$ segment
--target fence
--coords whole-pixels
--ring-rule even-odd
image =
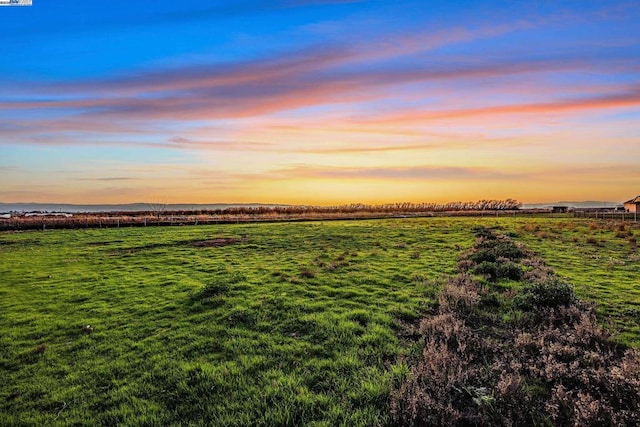
[[[540,216],[558,218],[568,218],[572,217],[581,218],[608,219],[624,221],[637,221],[634,213],[620,212],[578,211],[566,214],[560,213],[554,213],[549,209],[521,209],[519,210],[492,210],[470,211],[430,212],[375,212],[365,211],[345,213],[338,212],[330,213],[318,213],[310,212],[291,214],[268,213],[248,214],[172,214],[168,212],[161,215],[122,215],[118,216],[101,214],[86,214],[69,217],[29,216],[17,216],[7,219],[0,219],[0,231],[15,230],[101,228],[196,225],[246,223],[251,222],[319,221],[326,220],[354,220],[431,217],[495,217]]]
[[[597,219],[621,221],[629,221],[638,222],[638,216],[636,212],[615,211],[593,210],[585,210],[583,211],[574,211],[573,213],[574,217],[579,218]]]

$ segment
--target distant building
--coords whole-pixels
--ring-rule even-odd
[[[636,196],[636,197],[632,199],[625,202],[624,203],[624,209],[628,212],[635,213],[640,212],[640,207],[639,209],[640,201],[640,196]]]
[[[555,213],[567,213],[568,211],[568,206],[552,206],[552,212]]]

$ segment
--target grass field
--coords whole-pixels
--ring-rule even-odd
[[[498,226],[544,258],[560,275],[575,284],[578,295],[599,302],[602,321],[620,329],[619,342],[640,348],[640,260],[635,243],[640,227],[566,218],[436,218],[424,219],[228,225],[220,226],[0,233],[0,425],[163,425],[178,424],[241,425],[389,425],[388,398],[394,376],[403,375],[403,365],[395,365],[398,355],[411,351],[410,344],[399,337],[402,322],[411,322],[428,313],[442,280],[455,272],[459,254],[474,243],[473,225]]]

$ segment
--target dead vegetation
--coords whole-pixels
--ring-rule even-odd
[[[10,218],[0,218],[0,230],[55,229],[66,228],[71,229],[88,228],[167,226],[217,224],[247,222],[258,222],[338,219],[360,219],[403,216],[434,216],[438,214],[483,215],[488,212],[495,213],[521,210],[522,203],[512,199],[503,200],[481,200],[472,202],[418,203],[405,202],[374,205],[357,203],[344,205],[326,206],[239,206],[208,210],[166,210],[166,206],[143,211],[131,212],[116,211],[106,212],[88,212],[71,214],[39,212],[35,215],[27,214],[12,214]]]
[[[207,247],[220,247],[239,243],[242,239],[234,238],[216,238],[208,240],[195,240],[190,242],[193,246],[202,248]]]
[[[423,320],[409,332],[421,342],[421,353],[408,358],[409,374],[394,384],[390,401],[394,424],[402,426],[459,425],[549,425],[612,426],[640,424],[640,353],[615,344],[597,321],[595,306],[577,300],[570,285],[564,282],[540,259],[506,237],[481,228],[473,249],[462,257],[458,274],[445,284],[439,294],[437,312]],[[523,272],[518,279],[492,274],[505,266],[514,264]],[[497,285],[505,280],[520,281],[519,287]],[[496,264],[490,275],[477,266]]]

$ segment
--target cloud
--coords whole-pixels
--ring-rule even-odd
[[[171,91],[186,91],[196,89],[210,89],[249,84],[253,82],[270,82],[285,79],[290,76],[318,70],[341,63],[353,57],[354,53],[344,46],[325,44],[307,47],[303,49],[247,60],[223,63],[204,63],[170,67],[159,70],[145,70],[118,75],[106,78],[81,80],[69,82],[45,83],[34,87],[40,93],[116,94],[121,95]]]
[[[632,88],[628,92],[620,93],[615,93],[598,96],[570,99],[559,99],[546,102],[500,105],[475,108],[464,108],[449,110],[419,111],[414,110],[399,114],[389,114],[382,116],[370,117],[359,122],[406,124],[424,123],[426,121],[432,121],[463,118],[512,114],[534,114],[557,113],[567,113],[588,110],[598,110],[612,108],[634,107],[640,105],[640,89]]]
[[[527,177],[523,174],[507,173],[487,168],[444,166],[384,167],[364,167],[360,168],[338,167],[325,167],[302,165],[294,167],[272,171],[272,175],[281,179],[330,179],[361,180],[453,180],[510,180]]]
[[[527,21],[472,28],[451,28],[427,33],[381,34],[378,39],[318,44],[301,49],[236,62],[192,64],[161,69],[135,71],[107,77],[61,82],[42,82],[16,87],[18,94],[0,100],[0,144],[136,144],[180,149],[269,150],[274,148],[262,138],[244,138],[231,134],[211,138],[165,137],[181,131],[170,129],[177,122],[224,122],[228,131],[248,126],[231,122],[248,118],[265,118],[263,125],[278,114],[292,124],[300,110],[331,107],[338,119],[325,125],[338,133],[376,133],[410,137],[411,126],[479,117],[513,114],[571,113],[582,111],[634,107],[640,104],[637,87],[625,92],[600,93],[601,87],[596,84],[583,97],[571,92],[571,85],[565,85],[556,93],[560,85],[549,83],[549,75],[557,73],[582,74],[586,71],[625,72],[638,67],[637,58],[622,55],[603,56],[583,50],[567,55],[540,57],[489,57],[424,54],[437,48],[500,35],[538,25]],[[301,152],[335,153],[413,150],[430,149],[430,144],[406,142],[397,145],[322,149],[301,146]],[[312,1],[276,2],[275,7],[328,4],[340,1]],[[506,88],[515,80],[521,93],[511,93]],[[498,104],[497,99],[513,99],[512,103]],[[491,90],[482,91],[487,82],[492,82]],[[411,97],[422,98],[419,106]],[[148,136],[159,136],[153,142]]]
[[[527,73],[577,69],[586,64],[581,61],[555,60],[507,61],[476,64],[419,64],[411,66],[357,70],[353,71],[335,70],[323,71],[323,67],[340,55],[325,52],[314,55],[306,52],[303,58],[283,60],[278,65],[268,62],[249,69],[232,67],[223,72],[215,68],[202,67],[133,75],[129,78],[94,83],[97,89],[117,94],[113,96],[97,94],[71,99],[0,101],[0,109],[26,109],[72,115],[80,113],[83,117],[131,120],[198,120],[251,117],[306,107],[380,99],[387,95],[381,92],[385,87],[422,82],[452,82],[456,80],[498,78]],[[553,101],[548,103],[466,109],[451,111],[435,111],[419,117],[434,119],[541,109],[576,109],[581,102]],[[585,108],[635,103],[635,99],[625,98],[625,94],[609,95],[609,102],[584,101]],[[90,83],[82,83],[75,89],[79,89]],[[118,93],[136,89],[136,93]]]
[[[99,177],[97,178],[77,178],[74,180],[79,181],[93,181],[98,182],[125,181],[131,181],[136,180],[139,178],[131,177]]]
[[[276,149],[273,145],[265,142],[232,140],[211,140],[193,139],[182,137],[171,137],[166,145],[168,148],[187,149],[207,149],[219,151],[272,151]]]

